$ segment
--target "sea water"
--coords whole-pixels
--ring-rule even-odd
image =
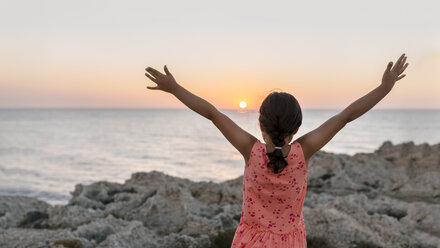
[[[36,197],[52,204],[64,204],[71,198],[70,193],[78,183],[87,184],[102,180],[123,183],[134,172],[157,170],[175,176],[183,177],[196,181],[210,181],[219,182],[241,176],[244,170],[244,160],[242,156],[210,121],[188,109],[0,109],[0,194],[18,194]],[[329,152],[350,154],[372,152],[387,140],[397,143],[412,141],[417,144],[424,143],[435,144],[440,142],[440,110],[372,110],[349,124],[334,137],[322,150]],[[258,122],[258,112],[254,110],[221,110],[242,128],[263,142]],[[294,139],[316,128],[341,110],[303,110],[303,123]]]

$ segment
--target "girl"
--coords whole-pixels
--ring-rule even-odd
[[[147,89],[160,90],[171,93],[192,110],[212,121],[232,145],[243,155],[245,162],[243,181],[243,202],[241,218],[232,243],[232,248],[253,247],[306,247],[306,234],[302,210],[307,184],[306,178],[310,158],[335,136],[345,125],[359,117],[368,111],[390,92],[396,82],[404,77],[403,73],[408,65],[405,54],[402,54],[395,64],[389,62],[383,75],[382,82],[378,87],[359,99],[312,131],[300,137],[293,142],[289,144],[302,122],[302,115],[300,106],[295,98],[291,94],[283,92],[274,92],[268,95],[262,103],[259,112],[259,124],[265,144],[241,128],[207,101],[193,94],[178,84],[166,66],[164,66],[165,75],[150,67],[146,68],[146,76],[158,85],[154,87],[147,86]]]

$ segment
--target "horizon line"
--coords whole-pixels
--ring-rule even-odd
[[[189,108],[175,108],[147,107],[0,107],[0,110],[187,110],[194,111]],[[440,108],[373,108],[370,110],[440,110]],[[244,109],[236,108],[216,108],[219,110],[223,110],[246,111],[256,111],[259,109],[253,108]],[[302,110],[342,110],[345,108],[302,108]]]

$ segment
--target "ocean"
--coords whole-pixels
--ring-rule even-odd
[[[0,109],[0,194],[17,194],[35,197],[53,204],[65,204],[70,198],[70,193],[78,183],[87,184],[102,180],[123,183],[134,172],[155,170],[196,181],[209,181],[219,182],[235,178],[243,174],[244,168],[244,159],[210,121],[188,109]],[[350,154],[372,152],[378,148],[384,141],[389,140],[394,144],[411,141],[417,144],[424,143],[435,144],[440,142],[440,110],[373,110],[347,125],[322,150],[329,152]],[[258,122],[258,112],[254,110],[221,110],[240,126],[263,142]],[[317,127],[340,110],[319,110],[305,109],[303,113],[303,124],[294,139]]]

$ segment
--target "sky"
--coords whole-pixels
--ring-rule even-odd
[[[341,109],[378,86],[387,63],[395,60],[403,53],[407,53],[409,65],[405,76],[375,108],[440,108],[440,1],[375,0],[365,1],[342,0],[326,1],[233,1],[185,0],[135,1],[58,1],[0,1],[0,108],[187,108],[169,93],[145,89],[156,85],[144,76],[144,69],[149,66],[162,71],[165,64],[179,84],[221,109],[236,109],[241,101],[247,102],[248,108],[257,109],[266,95],[274,90],[287,91],[297,98],[302,108]]]

